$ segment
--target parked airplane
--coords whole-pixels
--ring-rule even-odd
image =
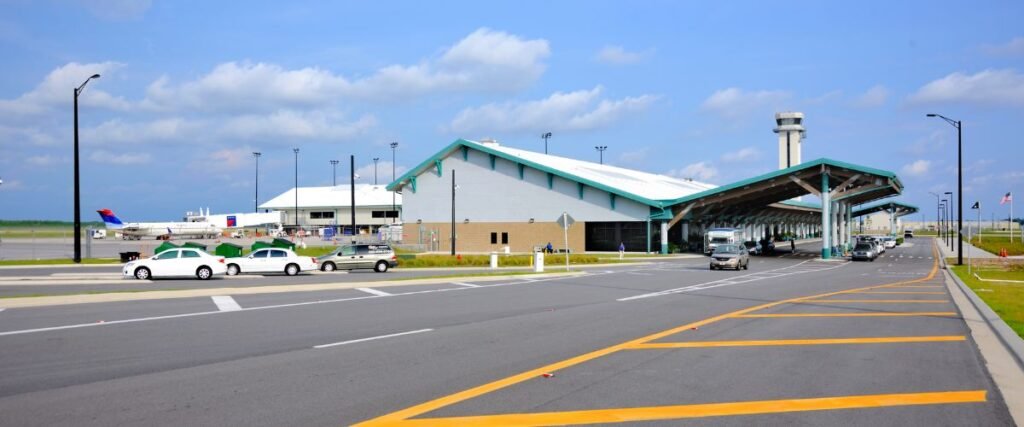
[[[126,240],[140,240],[144,237],[153,237],[159,239],[164,239],[172,237],[213,238],[221,234],[222,229],[209,222],[169,222],[147,223],[124,223],[109,209],[102,209],[97,211],[108,229],[117,230],[122,234],[122,238]]]

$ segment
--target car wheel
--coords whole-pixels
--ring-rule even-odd
[[[384,261],[379,261],[375,266],[375,271],[379,273],[383,273],[387,271],[389,267],[388,263]]]
[[[288,264],[285,269],[285,273],[289,276],[293,276],[297,275],[300,271],[298,265],[294,264]]]
[[[743,265],[743,269],[745,270],[749,270],[749,260]]]
[[[149,269],[145,267],[140,267],[135,270],[134,275],[137,279],[142,280],[146,280],[151,278],[151,273]]]
[[[227,267],[227,272],[226,270],[227,275],[232,276],[238,275],[240,273],[240,269],[238,265],[234,264],[229,264]]]
[[[336,270],[336,265],[332,262],[328,262],[322,265],[322,271],[330,272]]]
[[[196,272],[196,276],[201,280],[209,280],[213,274],[212,269],[206,266],[200,266]]]
[[[713,266],[709,266],[709,269],[713,271],[714,269],[715,271],[715,267]]]

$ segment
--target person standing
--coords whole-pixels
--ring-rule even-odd
[[[624,255],[625,249],[624,242],[620,242],[619,249],[618,247],[619,253],[619,258],[621,261],[624,257]]]

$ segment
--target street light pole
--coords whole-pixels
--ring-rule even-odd
[[[333,186],[337,186],[336,181],[336,167],[339,162],[338,160],[329,160],[329,161],[332,165],[332,184]]]
[[[450,254],[455,257],[456,253],[456,247],[455,216],[455,198],[456,188],[455,171],[453,168],[452,173],[451,198],[451,207],[452,205],[451,214],[451,249]]]
[[[948,202],[946,199],[942,199],[941,207],[942,211],[942,243],[948,246],[947,232],[948,228],[948,216],[947,212]]]
[[[548,155],[548,139],[553,136],[551,132],[547,132],[541,135],[545,142],[544,147],[545,150],[544,153]]]
[[[356,216],[355,211],[356,211],[355,188],[355,166],[354,155],[350,155],[350,206],[351,204],[350,214],[352,230],[352,243],[355,244],[357,235],[356,226]]]
[[[296,236],[298,233],[299,220],[298,213],[298,194],[299,190],[298,183],[298,158],[299,148],[292,148],[295,156],[295,204],[294,217],[296,228]]]
[[[603,153],[607,148],[607,146],[595,146],[595,148],[600,154],[600,164],[603,164]]]
[[[375,187],[378,183],[377,176],[377,169],[378,161],[381,159],[378,157],[374,158],[373,157],[374,165],[374,185]]]
[[[396,157],[395,158],[396,149],[400,143],[396,142],[391,142],[390,145],[393,154],[392,169],[392,182],[394,182],[396,178],[396,165],[395,167]],[[395,193],[396,192],[392,191],[393,200],[392,213],[392,221],[393,225],[396,221],[397,215],[396,201],[395,197]]]
[[[963,222],[962,218],[963,208],[962,203],[963,187],[962,183],[963,179],[962,156],[962,121],[950,119],[939,114],[929,113],[926,117],[939,117],[957,129],[958,141],[958,173],[957,212],[957,265],[963,265],[963,243],[962,234]]]
[[[74,235],[73,239],[74,247],[73,263],[81,263],[81,223],[80,200],[80,179],[79,156],[79,135],[78,112],[78,98],[84,88],[90,80],[100,78],[100,74],[94,74],[87,79],[78,87],[74,89],[74,155],[74,213]]]
[[[258,193],[259,163],[259,159],[262,154],[261,152],[251,152],[255,160],[256,171],[255,186],[254,211],[258,213]]]
[[[953,238],[952,222],[954,218],[953,215],[952,205],[953,199],[953,192],[944,192],[944,195],[948,195],[949,204],[946,205],[949,210],[949,214],[947,217],[949,221],[950,226],[948,229],[949,232],[947,233],[949,242],[948,244],[951,250],[954,249]]]

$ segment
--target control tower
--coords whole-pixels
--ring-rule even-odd
[[[805,129],[802,124],[804,116],[802,112],[783,112],[774,114],[777,125],[773,131],[779,135],[779,168],[784,169],[801,163],[801,143],[805,136]]]

